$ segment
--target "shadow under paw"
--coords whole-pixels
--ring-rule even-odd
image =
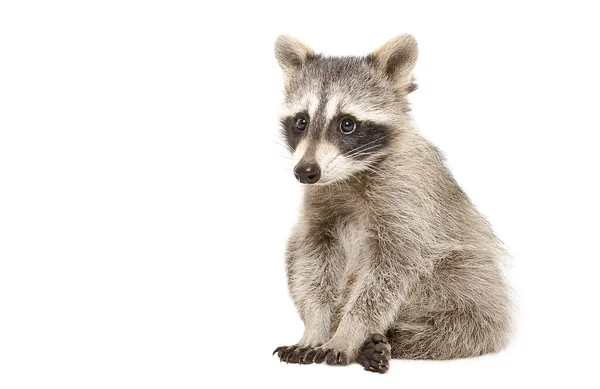
[[[361,364],[366,370],[375,372],[384,373],[388,371],[389,367],[389,362],[391,358],[391,347],[386,337],[381,334],[374,334],[368,338],[357,358],[357,362]]]

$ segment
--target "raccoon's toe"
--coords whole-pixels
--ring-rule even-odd
[[[297,353],[294,352],[298,349],[298,346],[294,345],[291,346],[281,346],[277,348],[273,351],[273,356],[275,353],[279,357],[281,362],[292,363],[296,363],[298,362]]]
[[[302,364],[310,364],[314,363],[314,359],[317,351],[315,348],[307,347],[309,348],[304,348],[300,350],[299,355],[299,363]]]
[[[391,358],[391,347],[386,337],[381,334],[374,334],[368,338],[356,361],[361,364],[366,370],[375,372],[384,373],[388,371],[389,367],[389,362]]]
[[[277,348],[273,351],[273,355],[277,354],[281,362],[307,364],[312,363],[312,360],[307,359],[307,355],[312,349],[308,348],[304,348],[297,345],[290,346],[281,346]]]
[[[348,365],[350,362],[350,358],[345,352],[332,349],[325,349],[318,347],[320,348],[315,349],[314,362],[318,364],[323,363],[330,365]]]

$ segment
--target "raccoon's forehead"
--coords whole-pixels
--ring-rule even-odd
[[[324,115],[324,119],[329,120],[340,114],[352,115],[360,120],[369,120],[379,122],[385,122],[389,117],[390,108],[397,104],[397,97],[388,83],[376,69],[363,58],[347,57],[319,57],[302,70],[288,87],[281,115],[283,117],[292,116],[302,112],[314,117],[318,112]]]

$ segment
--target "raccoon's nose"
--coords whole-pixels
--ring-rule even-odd
[[[321,173],[320,169],[318,165],[313,163],[302,163],[295,166],[294,170],[294,174],[297,180],[302,183],[307,184],[312,184],[317,182],[320,178]]]

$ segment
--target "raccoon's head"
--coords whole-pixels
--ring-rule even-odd
[[[294,174],[302,184],[324,184],[346,179],[359,172],[369,170],[390,151],[390,146],[399,135],[408,119],[406,95],[416,89],[412,75],[418,52],[416,40],[410,35],[401,35],[389,41],[366,57],[328,57],[316,54],[306,45],[292,37],[283,35],[278,38],[275,45],[275,54],[284,75],[285,89],[285,100],[281,117],[282,130],[293,156],[295,165]]]

